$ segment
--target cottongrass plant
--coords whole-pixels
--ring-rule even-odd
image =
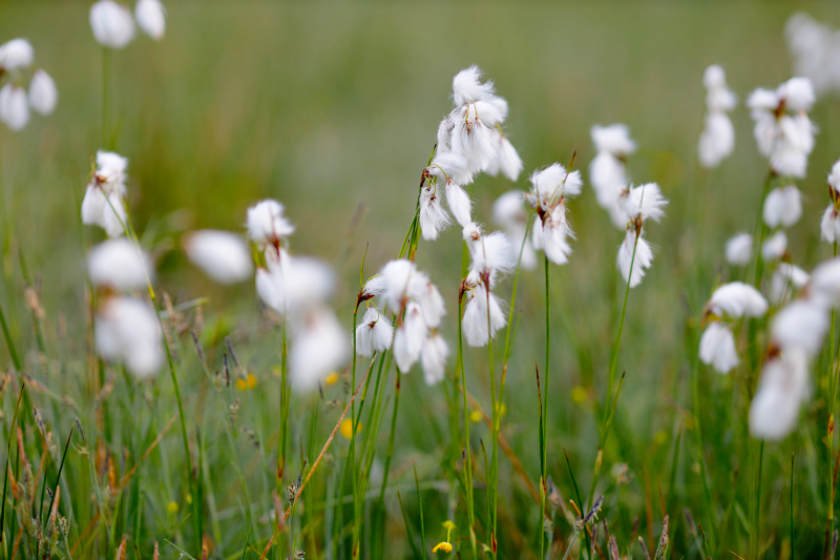
[[[110,128],[110,51],[130,44],[137,26],[156,40],[166,32],[165,11],[158,0],[138,0],[133,11],[114,0],[97,0],[89,12],[94,37],[103,47],[103,149],[95,154],[79,212],[91,245],[87,250],[88,310],[87,411],[28,373],[4,316],[2,325],[13,371],[0,377],[0,392],[16,393],[14,414],[4,414],[5,457],[0,546],[4,558],[100,557],[271,558],[388,558],[410,547],[414,556],[491,557],[596,558],[669,557],[718,557],[734,546],[743,557],[761,557],[771,545],[798,551],[794,524],[795,448],[789,471],[774,458],[782,445],[806,443],[815,424],[825,448],[801,452],[814,457],[812,494],[826,494],[822,557],[832,558],[837,540],[834,503],[840,453],[835,450],[834,426],[839,379],[835,322],[840,299],[840,161],[828,175],[829,202],[818,228],[833,257],[811,267],[797,250],[797,229],[818,227],[802,203],[816,128],[809,117],[818,91],[807,77],[792,78],[774,90],[757,90],[748,98],[759,152],[769,163],[758,208],[753,233],[739,232],[728,240],[709,299],[689,326],[692,360],[690,405],[671,399],[680,427],[674,445],[668,489],[636,457],[617,414],[625,376],[618,373],[630,291],[641,292],[657,253],[655,223],[665,220],[669,184],[630,182],[637,146],[623,123],[590,128],[594,152],[587,178],[571,162],[540,167],[530,175],[528,191],[507,185],[488,216],[481,216],[491,198],[482,175],[517,184],[524,165],[505,128],[509,105],[473,65],[452,79],[452,106],[439,125],[433,153],[421,163],[413,216],[400,249],[366,277],[367,248],[361,258],[353,311],[342,319],[335,306],[344,287],[331,263],[295,252],[295,216],[277,199],[256,200],[238,220],[242,230],[201,229],[181,232],[158,247],[153,226],[138,236],[129,203],[128,188],[140,190]],[[590,479],[580,478],[550,421],[565,397],[551,381],[552,348],[564,348],[550,329],[561,305],[550,300],[554,266],[585,266],[590,255],[576,248],[577,198],[585,196],[584,181],[605,213],[600,219],[623,232],[613,265],[625,291],[605,377],[589,393],[571,392],[574,403],[592,403],[594,440],[577,442],[595,455]],[[174,300],[159,287],[168,281],[164,262],[178,248],[209,280],[250,295],[273,342],[267,352],[278,363],[274,381],[254,371],[248,356],[252,333],[228,337],[223,325],[205,326],[204,310],[217,306],[202,299]],[[536,434],[504,425],[506,384],[512,353],[529,351],[527,341],[516,342],[518,325],[538,323],[516,299],[519,277],[536,268],[543,252],[545,360],[536,367]],[[12,130],[25,127],[29,108],[48,114],[56,104],[55,84],[42,70],[31,75],[28,95],[22,92],[33,49],[22,39],[0,46],[0,117]],[[399,411],[432,415],[430,403],[402,398],[403,383],[421,372],[427,399],[445,397],[450,444],[438,450],[442,479],[430,481],[418,455],[406,456]],[[736,98],[720,65],[705,70],[706,114],[696,154],[700,166],[713,169],[733,153]],[[439,282],[435,266],[417,266],[417,251],[438,255],[434,242],[449,235],[463,248],[459,286]],[[776,513],[784,477],[769,488],[766,471],[789,473],[790,531],[784,538],[761,518]],[[700,476],[699,524],[689,502],[676,522],[677,485],[692,486]],[[40,351],[38,366],[51,363],[42,339],[38,293],[26,290]],[[817,25],[801,18],[790,27],[800,66],[811,70],[802,29]],[[158,377],[167,365],[178,412],[168,422],[161,403],[167,396]],[[182,454],[158,447],[176,421],[181,428]],[[731,488],[710,488],[715,464],[734,471]],[[280,390],[267,415],[270,433],[256,415],[277,382]],[[470,434],[472,423],[489,425],[490,452]],[[621,500],[624,485],[644,484],[645,501]],[[693,457],[680,458],[682,429],[694,431]],[[57,442],[64,406],[79,417]],[[412,470],[417,516],[400,482]],[[217,405],[213,420],[205,416],[206,399]],[[51,428],[45,420],[44,401],[53,406]],[[625,508],[645,519],[626,524]],[[540,465],[516,455],[529,448]],[[716,398],[701,394],[701,376]],[[215,471],[235,474],[228,483]],[[711,433],[709,420],[726,433]],[[173,481],[173,464],[184,468]]]

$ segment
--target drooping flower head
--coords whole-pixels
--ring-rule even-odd
[[[127,215],[125,209],[126,184],[128,160],[116,153],[99,150],[96,155],[96,167],[87,186],[81,209],[82,223],[89,225],[97,225],[103,228],[110,237],[117,237],[123,234],[127,224]]]
[[[134,23],[130,11],[124,6],[113,0],[98,0],[90,7],[89,20],[92,31],[97,42],[106,47],[114,49],[121,49],[128,45],[134,37]]]
[[[590,179],[598,204],[608,211],[613,222],[618,228],[624,228],[626,224],[626,217],[621,204],[621,193],[628,186],[629,182],[626,171],[626,158],[636,151],[636,143],[630,138],[628,126],[621,124],[613,124],[608,126],[594,125],[591,130],[591,137],[597,152],[589,167]]]
[[[622,275],[631,288],[639,285],[644,277],[646,270],[651,266],[653,258],[653,249],[643,236],[643,226],[649,219],[658,222],[664,215],[664,208],[668,202],[663,196],[659,187],[656,183],[648,183],[635,187],[630,187],[624,190],[622,194],[623,205],[626,218],[626,231],[624,240],[619,248],[617,259],[617,265]]]
[[[707,92],[706,100],[707,112],[705,119],[705,126],[698,143],[698,154],[701,165],[707,168],[716,167],[724,159],[730,155],[734,147],[734,128],[728,115],[737,103],[737,96],[727,87],[725,73],[719,65],[711,65],[704,72],[703,82]]]
[[[579,171],[569,171],[562,165],[555,163],[545,168],[534,172],[530,178],[532,187],[525,197],[537,214],[532,235],[533,248],[544,250],[547,258],[556,264],[561,265],[566,263],[571,252],[571,248],[568,243],[568,238],[575,236],[568,223],[566,202],[568,198],[579,195],[582,189],[582,180]]]

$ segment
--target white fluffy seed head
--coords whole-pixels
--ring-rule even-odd
[[[29,97],[30,106],[37,112],[43,115],[48,115],[53,112],[57,103],[58,95],[57,89],[53,80],[49,74],[39,68],[34,74],[30,82]]]
[[[22,130],[28,122],[30,117],[29,108],[26,91],[22,88],[12,83],[8,83],[0,89],[0,121],[4,122],[11,130],[16,131]]]
[[[446,360],[449,354],[448,346],[442,336],[436,332],[432,332],[425,340],[421,354],[421,364],[423,368],[425,383],[430,386],[438,383],[444,380]]]
[[[325,307],[316,306],[307,310],[301,320],[296,322],[299,327],[292,337],[289,353],[289,367],[292,384],[295,390],[305,393],[316,389],[321,381],[332,371],[343,365],[349,355],[350,347],[347,334],[342,328],[333,311]]]
[[[165,10],[160,0],[138,0],[135,9],[135,17],[140,28],[150,37],[156,40],[162,39],[165,33],[166,23],[165,14]]]
[[[130,10],[113,0],[98,0],[90,7],[89,20],[95,39],[103,46],[115,49],[121,49],[128,45],[134,37],[134,23]]]
[[[769,440],[780,440],[786,437],[795,427],[798,420],[800,405],[809,395],[808,374],[808,353],[799,347],[783,348],[781,355],[766,362],[763,368],[757,391],[750,406],[749,417],[749,427],[751,435],[755,438]]]
[[[88,255],[88,269],[92,284],[98,287],[107,287],[117,291],[124,291],[139,290],[147,286],[148,282],[153,278],[153,269],[146,253],[130,241],[124,238],[120,238],[106,241],[94,247]]]
[[[782,262],[778,264],[771,278],[770,284],[769,297],[770,301],[775,305],[780,304],[805,286],[810,281],[810,275],[800,268],[792,264]]]
[[[652,220],[658,222],[664,215],[664,207],[669,203],[662,194],[660,187],[655,183],[647,183],[629,189],[625,202],[625,206],[627,214],[631,219],[640,216],[643,221]]]
[[[630,138],[629,129],[625,124],[616,123],[611,125],[605,126],[596,125],[591,128],[591,138],[598,152],[605,152],[617,157],[622,157],[634,153],[636,149],[636,143]]]
[[[368,307],[362,321],[356,328],[356,353],[360,356],[370,356],[375,352],[381,352],[390,349],[393,337],[393,326],[390,321],[383,312],[374,307]]]
[[[840,239],[840,212],[835,208],[833,203],[829,203],[821,219],[821,238],[831,244]]]
[[[439,232],[446,228],[450,222],[449,215],[443,207],[441,199],[441,190],[437,188],[437,185],[433,184],[424,186],[421,190],[420,197],[420,207],[419,220],[423,237],[427,240],[433,240],[437,239]]]
[[[456,106],[459,106],[483,100],[492,99],[495,95],[495,88],[492,81],[488,81],[481,83],[482,72],[477,66],[473,65],[459,72],[453,79],[452,87],[453,89],[453,101]]]
[[[624,241],[619,248],[617,259],[617,265],[622,275],[631,288],[638,286],[644,277],[647,269],[651,266],[653,258],[653,252],[649,243],[640,235],[637,240],[635,232],[628,230]],[[635,247],[635,257],[634,254],[634,245]]]
[[[726,261],[730,264],[740,266],[745,266],[750,262],[752,255],[753,240],[751,235],[747,233],[741,233],[734,236],[727,241],[725,249],[725,255]]]
[[[124,364],[130,373],[140,378],[147,378],[155,375],[161,366],[164,358],[160,325],[153,308],[140,300],[129,297],[110,297],[100,308],[95,319],[95,337],[97,351],[102,358],[109,361],[118,361]]]
[[[718,316],[727,316],[731,318],[750,317],[761,317],[767,312],[768,306],[767,302],[760,292],[753,287],[742,282],[731,282],[716,289],[708,304],[708,310]]]
[[[712,168],[717,166],[732,153],[735,143],[735,135],[734,128],[730,119],[724,112],[711,112],[705,116],[705,127],[700,137],[698,145],[698,157],[702,166],[706,168]]]
[[[486,345],[495,333],[506,325],[507,319],[502,309],[500,300],[490,291],[488,303],[488,288],[483,284],[479,284],[467,293],[467,302],[462,320],[463,333],[468,345],[475,347],[481,347]],[[489,326],[488,323],[488,311],[489,313]]]
[[[420,305],[410,301],[406,307],[403,322],[397,328],[394,335],[393,348],[393,353],[396,364],[402,372],[407,373],[420,358],[427,333],[427,327],[424,322]]]
[[[735,368],[739,362],[735,341],[731,328],[718,321],[713,321],[707,327],[700,341],[699,354],[701,361],[711,366],[720,373],[725,374]]]
[[[283,205],[275,200],[266,199],[249,208],[247,215],[247,227],[250,238],[256,243],[261,246],[276,244],[293,233],[295,229],[285,217]]]
[[[794,184],[789,186],[779,187],[774,189],[766,196],[763,211],[763,218],[766,224],[772,228],[780,226],[789,227],[796,223],[802,215],[802,206],[800,193]]]
[[[770,261],[781,259],[787,251],[787,237],[783,231],[778,231],[764,242],[761,249],[763,260]]]
[[[0,46],[0,69],[7,71],[13,71],[25,68],[31,65],[34,59],[34,50],[28,40],[21,38],[16,38]]]
[[[817,301],[805,300],[798,300],[789,304],[774,316],[770,330],[773,341],[784,350],[785,348],[798,347],[805,351],[809,356],[814,357],[818,355],[829,324],[829,311]]]
[[[239,235],[224,231],[214,230],[200,230],[188,234],[184,239],[184,248],[190,260],[208,274],[214,280],[223,284],[230,284],[246,280],[251,277],[253,270],[252,258],[248,246]]]

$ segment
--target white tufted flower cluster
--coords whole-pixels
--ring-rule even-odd
[[[19,38],[0,45],[0,83],[7,81],[0,89],[0,121],[4,122],[11,130],[18,131],[26,126],[30,118],[30,109],[47,116],[53,112],[57,103],[58,93],[54,82],[48,73],[41,69],[37,69],[28,77],[25,72],[34,62],[34,49],[26,39]],[[28,78],[29,84],[28,94],[24,86]]]
[[[213,230],[208,229],[191,232],[184,237],[183,244],[186,253],[190,260],[214,280],[222,284],[231,284],[246,280],[251,277],[253,270],[252,257],[248,246],[239,235],[227,231]]]
[[[648,220],[659,221],[664,215],[664,208],[668,203],[662,194],[659,186],[655,183],[648,183],[635,187],[630,187],[623,192],[623,200],[626,219],[626,229],[625,238],[618,250],[617,265],[623,276],[631,288],[640,284],[647,269],[651,266],[653,258],[653,251],[651,246],[643,236],[643,226]]]
[[[821,221],[821,238],[830,243],[835,243],[840,240],[840,159],[833,166],[828,178],[829,193],[831,201],[825,211]]]
[[[710,168],[716,167],[727,157],[731,154],[734,148],[734,128],[728,114],[737,105],[737,97],[727,86],[724,70],[718,65],[713,65],[706,68],[703,78],[703,83],[707,91],[706,100],[707,112],[705,118],[705,126],[698,143],[698,155],[700,163],[703,167]]]
[[[317,259],[291,256],[286,249],[286,240],[295,229],[284,215],[283,204],[267,198],[248,209],[247,228],[250,237],[264,255],[265,263],[256,272],[256,290],[263,303],[281,315],[291,331],[291,342],[289,354],[289,367],[293,386],[304,393],[318,387],[321,380],[346,360],[350,349],[345,332],[332,309],[326,305],[334,290],[334,273],[328,265]]]
[[[516,181],[522,169],[522,161],[501,128],[508,115],[508,103],[495,93],[495,87],[492,81],[481,82],[481,70],[475,65],[457,73],[453,80],[453,96],[454,108],[441,122],[438,129],[436,153],[430,165],[423,172],[420,197],[420,223],[424,239],[433,240],[450,222],[449,215],[442,205],[442,197],[445,197],[449,210],[457,223],[463,227],[471,222],[471,201],[463,187],[471,184],[478,173],[485,172],[495,175],[501,172],[512,181]]]
[[[600,206],[607,210],[614,224],[621,229],[625,228],[627,220],[622,201],[622,194],[629,185],[629,180],[626,170],[626,158],[635,152],[637,144],[630,138],[628,126],[621,124],[613,124],[608,126],[594,125],[591,130],[591,137],[597,151],[597,155],[589,165],[590,181]]]
[[[712,366],[720,373],[727,373],[737,366],[739,360],[733,330],[736,320],[746,317],[762,317],[768,310],[767,300],[754,288],[741,282],[733,282],[719,287],[713,294],[706,307],[705,320],[709,322],[700,341],[699,356],[702,362]]]
[[[403,373],[407,373],[416,362],[421,361],[425,382],[430,385],[440,382],[444,378],[446,359],[449,354],[448,346],[437,331],[445,312],[444,300],[437,288],[426,274],[419,270],[411,260],[397,259],[387,263],[376,276],[367,281],[359,297],[363,301],[379,298],[378,307],[369,307],[362,322],[357,328],[357,354],[370,355],[374,351],[383,351],[391,347],[396,364]],[[396,317],[396,331],[385,315],[385,309]]]
[[[509,191],[498,198],[495,202],[493,208],[493,219],[496,224],[503,228],[518,258],[521,248],[521,267],[528,270],[534,269],[537,263],[535,250],[528,236],[528,224],[529,214],[524,204],[526,200],[526,193],[519,191]]]
[[[97,351],[103,359],[122,363],[137,378],[147,378],[156,374],[163,362],[162,336],[159,321],[152,306],[130,292],[142,290],[151,282],[153,272],[148,255],[127,238],[108,240],[93,248],[88,257],[88,269],[92,284],[100,293],[95,319],[95,342]]]
[[[567,239],[575,237],[568,223],[566,200],[580,194],[583,184],[579,171],[569,171],[557,162],[545,168],[534,172],[529,179],[532,185],[531,190],[523,195],[537,214],[532,233],[531,241],[534,249],[543,250],[548,260],[559,265],[566,264],[572,251]]]
[[[751,110],[755,122],[754,133],[760,153],[769,159],[772,170],[778,175],[784,177],[802,178],[806,175],[808,158],[813,149],[815,128],[807,114],[815,100],[814,89],[809,79],[796,76],[781,85],[775,90],[757,89],[748,98],[747,105]]]
[[[113,152],[99,150],[96,155],[96,167],[87,186],[81,209],[82,223],[89,225],[97,225],[105,230],[109,237],[117,237],[123,234],[127,225],[127,216],[125,206],[127,171],[128,159]]]
[[[776,313],[770,325],[770,346],[756,393],[750,406],[749,423],[751,434],[758,439],[780,440],[787,436],[796,426],[801,405],[810,397],[810,386],[809,373],[810,365],[818,356],[830,324],[831,310],[840,306],[840,259],[835,258],[818,265],[810,275],[794,267],[786,271],[790,290],[799,288],[797,298]]]

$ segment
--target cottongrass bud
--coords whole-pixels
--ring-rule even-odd
[[[110,237],[116,237],[123,234],[127,220],[127,216],[124,205],[124,199],[126,192],[126,172],[128,160],[118,154],[100,150],[96,156],[97,167],[87,187],[81,208],[81,215],[83,223],[89,225],[97,225],[103,228]]]
[[[716,371],[723,374],[727,373],[737,366],[739,362],[734,336],[730,327],[718,321],[714,321],[708,325],[700,341],[699,356],[703,363],[713,366]]]
[[[629,180],[626,173],[625,161],[627,157],[636,151],[636,143],[630,138],[628,126],[621,124],[614,124],[607,126],[594,125],[591,130],[591,137],[597,151],[597,155],[592,161],[589,168],[590,180],[599,205],[606,209],[616,227],[624,228],[626,224],[626,217],[621,202],[621,191],[627,187]]]
[[[764,242],[761,249],[762,253],[762,258],[766,261],[772,261],[780,259],[787,253],[787,237],[783,231],[778,231]]]
[[[160,0],[138,0],[135,9],[135,15],[138,25],[147,35],[155,40],[159,40],[163,38],[165,31],[166,24],[165,17],[165,10]]]
[[[58,94],[57,89],[53,80],[49,74],[43,70],[38,69],[34,74],[31,80],[29,90],[29,102],[31,107],[37,112],[43,115],[49,115],[54,111],[58,98]]]
[[[105,241],[92,249],[88,256],[88,269],[92,284],[97,287],[106,287],[118,291],[125,291],[138,290],[146,287],[153,277],[153,269],[146,253],[131,241],[124,238],[120,238]]]
[[[34,59],[34,49],[27,39],[18,38],[9,41],[0,46],[0,69],[10,72],[25,68],[31,65]]]
[[[156,374],[163,362],[162,338],[160,326],[153,308],[138,299],[127,297],[112,297],[106,300],[95,319],[95,337],[97,351],[104,360],[122,362],[130,372],[139,378],[147,378]]]
[[[189,259],[208,274],[214,280],[223,284],[230,284],[246,280],[251,277],[253,270],[252,258],[248,246],[239,236],[229,232],[217,230],[200,230],[188,234],[184,239],[183,245]]]
[[[628,229],[623,242],[619,248],[617,259],[617,265],[622,275],[631,288],[638,286],[644,277],[647,269],[651,268],[653,257],[653,252],[651,246],[643,237]]]
[[[503,228],[518,257],[518,253],[521,249],[521,267],[528,270],[534,269],[537,263],[536,256],[534,249],[527,235],[528,215],[524,205],[524,193],[520,191],[510,191],[500,196],[495,202],[493,208],[493,218],[495,223]]]
[[[430,386],[438,383],[443,380],[445,373],[445,368],[446,360],[449,355],[449,351],[448,346],[442,336],[435,332],[429,335],[424,342],[421,354],[421,364],[423,368],[425,383]]]
[[[347,359],[350,349],[346,334],[332,310],[318,305],[306,310],[294,333],[289,353],[289,365],[292,384],[295,389],[302,392],[313,391],[329,373],[342,365]]]
[[[791,347],[783,350],[781,354],[767,361],[764,365],[756,393],[751,403],[749,413],[749,427],[751,435],[758,439],[777,441],[785,438],[795,427],[798,419],[800,406],[809,396],[808,371],[808,353],[801,348]]]
[[[726,261],[730,264],[740,266],[746,265],[751,261],[753,241],[751,234],[746,233],[741,233],[734,236],[727,241],[725,249],[725,255]]]
[[[22,130],[28,122],[30,114],[26,91],[22,88],[12,83],[8,83],[0,89],[0,121],[3,121],[11,130],[16,131]]]
[[[769,296],[771,302],[776,305],[780,304],[790,296],[793,291],[801,290],[810,281],[810,275],[800,268],[792,264],[782,262],[778,264],[777,268],[773,273],[770,283]]]
[[[763,316],[768,311],[768,303],[758,290],[751,286],[742,282],[731,282],[716,289],[707,305],[707,311],[719,317],[740,318],[745,316],[755,318]]]
[[[284,239],[294,232],[295,228],[284,216],[284,208],[282,204],[273,199],[266,199],[249,208],[247,215],[247,228],[250,238],[262,248],[269,246],[279,247]]]
[[[393,326],[387,317],[375,307],[368,307],[362,321],[356,328],[356,354],[360,356],[370,356],[375,352],[380,352],[388,350],[391,346],[393,338],[394,330]]]
[[[790,227],[798,221],[802,214],[801,193],[793,184],[787,186],[775,188],[766,197],[763,209],[763,218],[765,222],[769,227],[774,228],[779,226]]]
[[[406,307],[402,323],[397,326],[394,336],[393,345],[393,353],[396,364],[402,372],[408,372],[414,364],[420,359],[427,333],[427,327],[423,319],[422,312],[420,305],[414,302],[409,302]]]
[[[89,20],[95,39],[103,46],[114,49],[122,49],[130,43],[134,36],[134,24],[131,13],[126,7],[112,0],[98,0],[90,7]]]

